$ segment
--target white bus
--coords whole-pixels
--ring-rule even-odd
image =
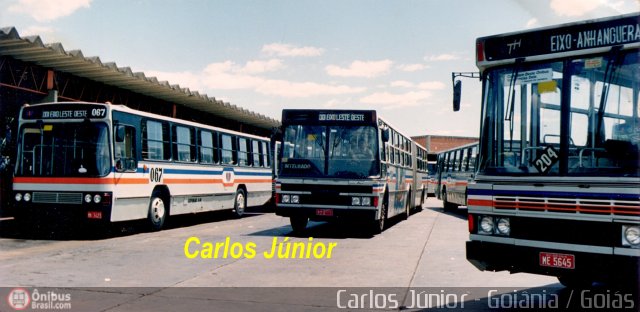
[[[569,286],[589,286],[594,281],[614,281],[638,285],[640,281],[640,104],[640,13],[624,15],[479,38],[476,42],[476,60],[483,86],[480,139],[477,175],[468,190],[468,208],[470,239],[466,247],[468,260],[481,270],[524,272],[557,276],[562,284]],[[456,82],[454,98],[458,98],[460,87]],[[460,105],[454,101],[454,110]]]
[[[299,232],[305,230],[308,220],[325,220],[348,219],[367,222],[374,233],[384,230],[387,219],[397,215],[408,217],[412,208],[422,203],[423,193],[421,182],[427,170],[417,170],[417,148],[415,143],[378,116],[376,111],[366,110],[283,110],[282,127],[282,149],[279,175],[276,182],[276,214],[290,219],[293,230]]]
[[[17,145],[17,158],[13,184],[17,218],[26,220],[35,215],[63,215],[86,221],[114,222],[146,218],[152,229],[157,230],[162,228],[168,216],[226,209],[233,211],[236,216],[241,216],[247,206],[265,205],[271,195],[272,172],[268,138],[261,137],[139,111],[120,105],[72,102],[26,105],[21,109]]]
[[[471,143],[438,153],[437,183],[438,187],[437,192],[437,196],[443,203],[444,210],[449,211],[455,210],[460,206],[467,206],[467,188],[469,183],[473,180],[476,166],[476,157],[478,150],[478,143]]]

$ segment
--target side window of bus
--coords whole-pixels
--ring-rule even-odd
[[[477,147],[475,146],[470,150],[469,161],[469,170],[470,172],[474,172],[475,170],[477,150]]]
[[[262,150],[262,156],[263,162],[262,160],[263,167],[270,167],[270,152],[269,154],[270,149],[268,147],[269,144],[266,142],[261,142]]]
[[[468,148],[462,151],[462,159],[461,168],[460,170],[464,172],[468,171],[469,167],[469,154],[471,150],[472,149]]]
[[[261,153],[260,146],[260,142],[259,142],[255,140],[251,140],[252,150],[252,155],[251,164],[255,167],[259,167],[263,166],[261,163],[261,159],[260,155]]]
[[[225,164],[236,164],[237,158],[235,151],[236,145],[235,140],[235,136],[223,134],[221,136],[221,145],[222,145],[221,149],[222,163]]]
[[[195,162],[195,147],[194,132],[193,128],[186,127],[182,126],[174,126],[173,136],[173,152],[176,158],[175,160],[182,162]]]
[[[118,125],[116,127],[114,145],[114,152],[115,166],[117,171],[136,171],[137,169],[136,154],[137,156],[136,148],[135,127],[126,125]]]
[[[214,164],[214,155],[213,134],[209,131],[199,131],[199,144],[200,154],[199,152],[200,158],[200,162],[204,164]]]
[[[247,166],[251,165],[249,161],[249,140],[245,138],[239,138],[238,141],[238,147],[237,151],[238,157],[238,165],[243,166]]]
[[[170,160],[171,156],[171,152],[169,138],[169,129],[168,124],[158,121],[147,120],[143,122],[142,130],[143,136],[142,158],[146,159],[155,160]]]

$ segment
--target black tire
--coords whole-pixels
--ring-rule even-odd
[[[402,219],[406,220],[410,217],[411,209],[411,195],[412,197],[411,190],[408,194],[405,204],[405,211],[403,215],[402,214]]]
[[[245,212],[247,199],[246,201],[246,194],[244,190],[245,189],[239,188],[236,192],[234,199],[234,208],[232,212],[234,217],[238,218],[242,217]]]
[[[443,207],[445,211],[454,211],[458,209],[458,205],[450,202],[448,200],[448,195],[446,189],[443,192],[442,199],[443,203]]]
[[[378,234],[384,231],[386,224],[388,212],[388,201],[384,199],[381,209],[381,214],[380,219],[374,221],[372,225],[372,233],[374,234]]]
[[[574,289],[586,289],[592,287],[593,281],[587,276],[582,276],[578,274],[567,274],[569,275],[558,276],[558,280],[563,286]]]
[[[307,224],[308,222],[308,218],[306,217],[297,216],[294,216],[290,217],[290,222],[292,229],[294,233],[303,233],[306,229]]]
[[[162,229],[164,225],[168,212],[167,206],[164,199],[158,194],[154,193],[151,198],[149,205],[148,217],[150,228],[154,231],[158,231]]]

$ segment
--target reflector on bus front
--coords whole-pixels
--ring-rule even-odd
[[[476,60],[477,62],[481,62],[485,60],[484,55],[484,42],[480,40],[477,40],[476,45]]]

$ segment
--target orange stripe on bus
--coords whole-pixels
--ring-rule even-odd
[[[147,184],[149,179],[143,178],[144,179],[136,178],[119,178],[119,179],[111,177],[107,178],[58,178],[48,177],[44,178],[40,177],[14,177],[14,183],[22,183],[45,184]]]

